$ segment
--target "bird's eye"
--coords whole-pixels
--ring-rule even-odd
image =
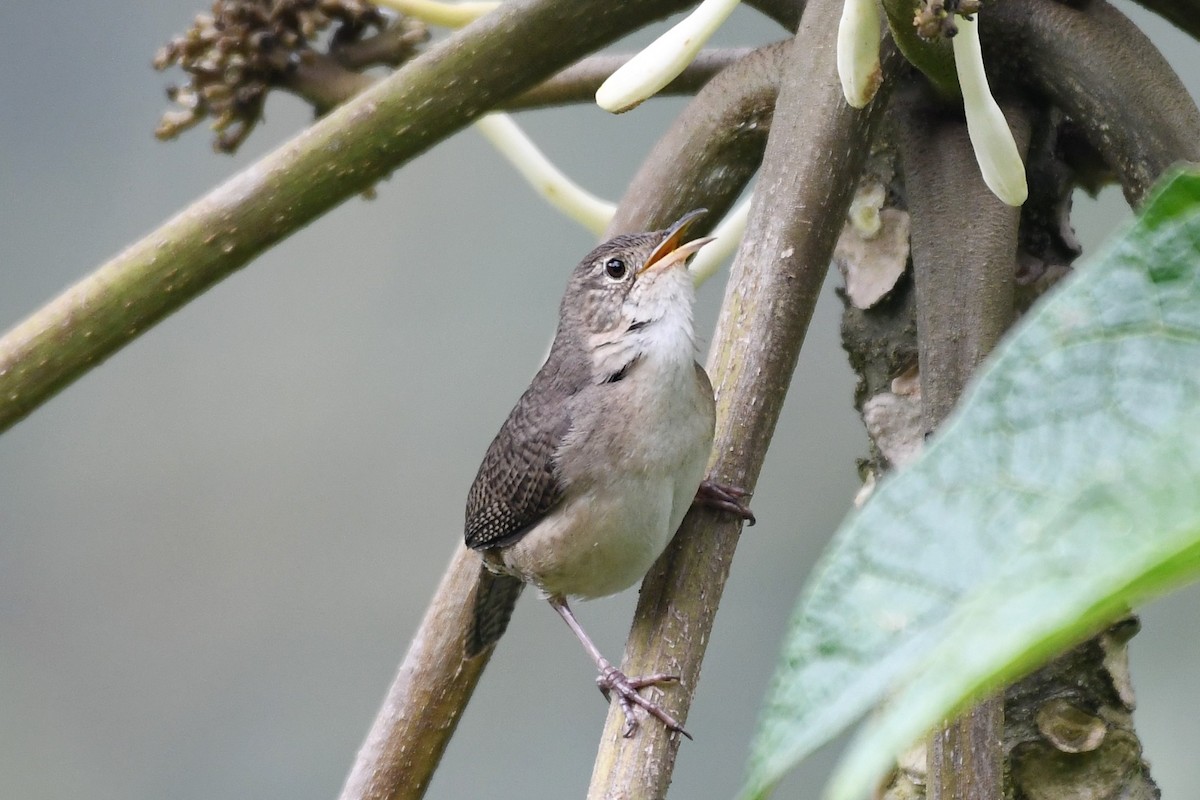
[[[627,270],[625,262],[618,258],[612,258],[605,262],[604,268],[607,275],[611,278],[619,280],[625,276]]]

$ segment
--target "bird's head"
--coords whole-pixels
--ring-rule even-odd
[[[686,268],[687,260],[712,238],[690,238],[689,233],[706,210],[698,209],[685,215],[667,229],[653,232],[618,236],[599,245],[575,268],[562,304],[562,320],[572,325],[587,338],[606,340],[649,328],[663,320],[686,316],[690,336],[691,307],[694,299],[692,280]]]

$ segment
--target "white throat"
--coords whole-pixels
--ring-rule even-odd
[[[671,268],[666,273],[649,276],[644,285],[635,287],[626,300],[620,325],[615,329],[592,337],[595,377],[602,381],[635,361],[654,364],[658,370],[676,371],[690,377],[695,356],[695,342],[693,318],[694,286],[688,270],[681,268]]]

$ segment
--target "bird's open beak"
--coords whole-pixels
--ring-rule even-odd
[[[707,213],[706,209],[696,209],[686,214],[671,226],[667,231],[662,242],[656,247],[638,273],[644,273],[652,268],[664,268],[683,262],[706,244],[714,240],[711,236],[687,241],[688,231],[701,216]]]

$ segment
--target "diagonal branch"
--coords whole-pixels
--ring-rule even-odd
[[[423,797],[445,749],[489,659],[491,649],[473,659],[464,659],[466,639],[472,624],[474,603],[470,600],[480,572],[479,555],[459,545],[429,605],[397,675],[357,755],[340,796],[340,800],[416,800]]]
[[[518,0],[449,37],[187,208],[56,298],[0,339],[0,431],[7,428],[157,322],[313,219],[382,179],[398,167],[491,108],[527,90],[583,55],[650,21],[687,5],[686,0],[630,0],[616,5],[608,0]]]
[[[811,0],[789,52],[746,236],[734,264],[708,366],[717,391],[718,424],[710,473],[716,479],[751,489],[757,479],[857,177],[889,93],[886,85],[866,111],[856,111],[845,104],[837,78],[833,37],[841,12],[841,0]],[[695,510],[644,582],[623,665],[627,674],[671,673],[681,676],[681,685],[666,688],[666,705],[677,718],[686,719],[716,610],[738,539],[739,523]],[[662,798],[670,781],[679,740],[660,726],[642,726],[636,739],[623,739],[621,713],[611,708],[592,777],[589,798]],[[890,77],[896,62],[889,46],[883,71]]]

